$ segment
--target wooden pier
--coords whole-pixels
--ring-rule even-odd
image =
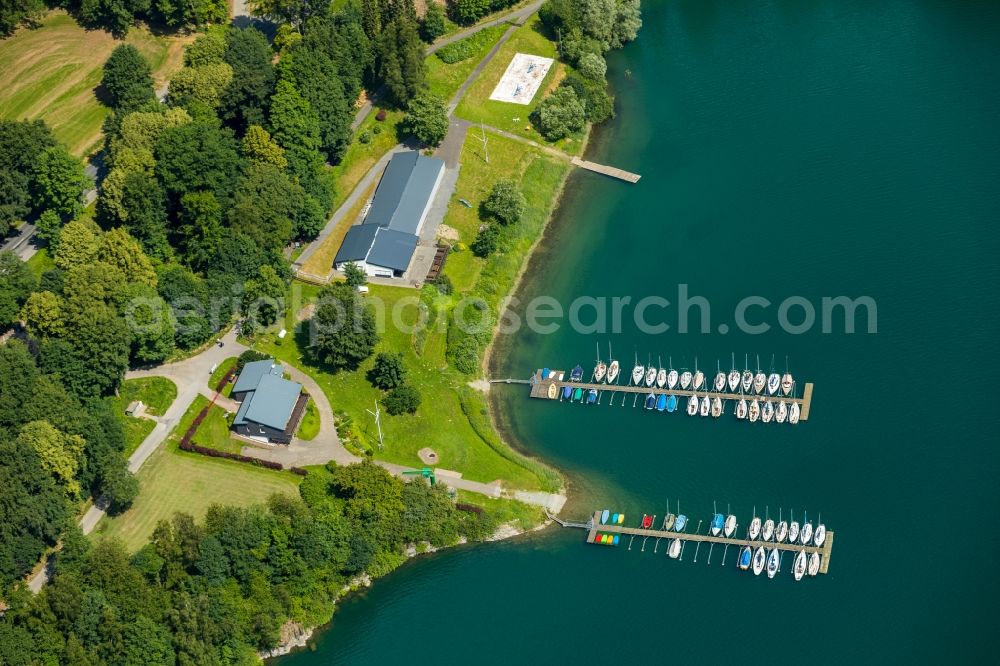
[[[709,389],[691,390],[673,389],[631,385],[603,384],[570,381],[565,378],[569,373],[559,370],[551,370],[548,379],[541,379],[541,370],[539,369],[530,381],[531,386],[530,397],[544,399],[558,399],[562,392],[563,387],[568,386],[581,389],[585,392],[594,389],[600,392],[617,392],[648,395],[649,393],[675,395],[679,398],[693,395],[715,397],[725,400],[737,401],[741,400],[780,403],[798,403],[800,407],[799,421],[806,421],[809,417],[813,388],[813,383],[805,383],[802,398],[782,395],[750,394],[719,392]],[[556,386],[555,394],[549,391],[551,384]]]
[[[594,513],[587,537],[587,543],[594,543],[598,534],[617,534],[659,539],[679,539],[683,541],[715,543],[734,546],[738,550],[747,545],[754,549],[760,546],[768,550],[773,549],[796,552],[804,550],[808,553],[817,552],[821,555],[819,573],[827,574],[832,552],[834,533],[831,529],[827,531],[823,546],[782,543],[770,541],[742,539],[689,533],[627,527],[620,525],[600,524],[602,511],[598,510]]]
[[[584,160],[578,157],[573,157],[571,163],[578,167],[615,178],[632,183],[638,182],[641,177],[639,174],[632,173],[621,169]]]

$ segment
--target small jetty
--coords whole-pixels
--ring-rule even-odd
[[[587,529],[586,543],[590,544],[607,545],[628,544],[629,551],[636,539],[641,539],[641,550],[645,552],[648,540],[653,540],[653,553],[658,552],[660,540],[666,540],[668,544],[676,540],[681,546],[680,559],[683,559],[683,550],[690,541],[696,545],[695,563],[697,560],[697,550],[703,544],[723,546],[722,566],[726,566],[726,559],[731,545],[738,561],[740,551],[749,545],[751,551],[762,547],[766,552],[777,551],[779,558],[786,551],[796,554],[803,551],[808,555],[816,552],[819,556],[818,574],[828,574],[834,540],[834,532],[828,529],[820,546],[809,540],[805,543],[765,540],[758,533],[757,538],[750,538],[750,529],[744,538],[717,536],[698,533],[700,527],[693,533],[672,530],[625,526],[622,521],[601,522],[603,511],[597,510],[588,522],[558,521],[561,526]],[[642,524],[652,524],[657,516],[643,516]],[[707,562],[711,564],[711,553]]]
[[[575,166],[621,180],[632,183],[637,183],[641,177],[639,174],[632,173],[619,168],[609,166],[584,160],[578,157],[573,157],[571,163]]]

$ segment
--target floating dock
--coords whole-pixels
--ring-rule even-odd
[[[632,173],[621,169],[584,160],[578,157],[573,157],[571,163],[577,167],[632,183],[638,182],[641,177],[639,174]]]
[[[679,398],[695,395],[699,397],[707,396],[736,401],[741,400],[778,403],[798,403],[800,407],[799,421],[806,421],[809,417],[813,388],[813,383],[805,383],[802,398],[782,395],[730,393],[725,391],[719,392],[704,388],[699,390],[659,387],[597,383],[574,382],[564,378],[569,374],[560,370],[551,370],[548,378],[542,380],[542,370],[538,368],[530,381],[530,397],[542,399],[558,399],[564,386],[570,386],[575,389],[579,388],[586,392],[593,388],[600,393],[623,393],[647,395],[651,393],[658,394],[675,395]],[[500,380],[506,383],[515,383],[516,380]],[[554,384],[556,391],[549,391]]]

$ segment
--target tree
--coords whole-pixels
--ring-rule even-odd
[[[367,276],[364,270],[359,265],[354,262],[348,262],[344,267],[343,271],[347,285],[353,289],[366,284],[367,282]]]
[[[13,252],[3,250],[0,254],[0,332],[16,321],[20,309],[28,299],[37,285],[34,275],[25,263],[20,260]]]
[[[23,23],[33,23],[40,19],[45,10],[45,4],[40,0],[7,0],[0,9],[0,35],[7,36],[13,33],[18,26]]]
[[[85,174],[82,162],[70,154],[62,145],[49,147],[39,155],[34,174],[34,188],[36,206],[45,209],[52,209],[66,218],[76,215],[82,208],[83,194],[91,183]]]
[[[379,75],[389,91],[391,100],[400,107],[404,107],[424,88],[426,77],[426,68],[423,45],[417,32],[415,22],[404,18],[399,18],[386,25],[379,38],[378,49],[380,60]]]
[[[582,128],[586,118],[584,108],[572,87],[566,86],[560,86],[543,100],[536,112],[537,123],[542,134],[550,141],[556,141]]]
[[[483,203],[484,210],[503,224],[513,224],[519,221],[523,215],[527,205],[525,197],[519,188],[517,183],[510,179],[501,179],[495,183],[488,197]]]
[[[59,247],[54,257],[54,262],[59,268],[66,269],[92,262],[96,258],[99,248],[100,231],[93,222],[86,220],[75,220],[70,222],[61,230]]]
[[[170,311],[162,297],[147,283],[132,283],[127,290],[126,303],[122,313],[131,333],[130,360],[142,364],[158,363],[164,361],[174,349],[174,327],[170,315]]]
[[[277,274],[271,266],[261,266],[258,278],[247,281],[241,307],[241,314],[248,320],[250,329],[255,329],[258,325],[266,327],[275,323],[283,313],[286,287],[284,282]]]
[[[151,67],[136,47],[130,44],[123,44],[115,48],[104,65],[101,85],[107,93],[111,106],[119,112],[128,112],[136,109],[155,98]]]
[[[193,122],[165,129],[156,144],[155,153],[155,174],[168,194],[178,200],[186,193],[198,190],[211,190],[220,202],[229,201],[239,168],[239,159],[236,142],[232,135],[209,123]]]
[[[166,196],[158,181],[150,174],[143,171],[127,173],[124,180],[120,201],[125,226],[133,237],[140,243],[147,254],[160,259],[165,259],[170,256],[171,250],[167,235],[167,221]]]
[[[369,374],[369,380],[378,388],[385,390],[396,388],[404,384],[406,377],[406,369],[403,363],[403,357],[401,353],[393,353],[381,352],[376,355],[374,365]]]
[[[443,100],[437,96],[426,93],[420,93],[409,102],[407,114],[404,119],[404,127],[418,138],[422,143],[432,146],[438,146],[444,138],[448,131],[449,121]]]
[[[222,240],[221,207],[216,196],[209,190],[196,190],[184,194],[181,199],[179,217],[180,225],[178,231],[180,251],[186,263],[197,269],[203,269],[210,265],[217,253]]]
[[[474,241],[471,243],[470,248],[475,255],[482,258],[487,257],[495,252],[499,248],[500,240],[500,233],[496,224],[485,224],[479,231]]]
[[[603,81],[606,73],[607,67],[605,59],[600,54],[594,53],[586,53],[582,55],[577,63],[577,68],[580,73],[589,79],[597,81],[598,80]]]
[[[45,420],[36,420],[21,426],[17,441],[19,445],[32,448],[38,456],[43,469],[52,474],[72,499],[80,495],[80,487],[75,477],[79,466],[79,460],[85,444],[84,439],[79,436],[62,433]]]
[[[329,3],[322,0],[252,0],[248,3],[252,15],[269,19],[277,23],[288,23],[299,32],[304,32],[310,18],[322,16],[329,10]]]
[[[217,31],[212,31],[201,35],[193,42],[184,49],[184,65],[188,67],[198,67],[211,64],[223,63],[227,45],[225,35]]]
[[[271,101],[271,122],[274,139],[289,152],[289,158],[300,151],[317,151],[320,144],[320,119],[307,100],[304,99],[292,81],[284,78],[277,82],[275,93]]]
[[[265,122],[269,99],[274,89],[275,76],[271,49],[266,37],[256,28],[239,29],[231,28],[226,35],[226,49],[224,53],[224,61],[233,69],[233,77],[221,100],[220,116],[241,131],[251,124],[261,125]]]
[[[234,74],[233,68],[227,63],[220,62],[193,67],[184,67],[175,74],[170,82],[169,93],[171,102],[181,106],[190,107],[194,103],[199,103],[210,109],[216,109],[221,105],[223,95],[227,90],[233,80]]]
[[[288,52],[279,65],[281,77],[293,83],[301,95],[309,104],[319,121],[319,148],[331,162],[339,159],[349,144],[352,136],[351,122],[354,118],[353,98],[348,93],[339,67],[329,54],[311,39],[303,42]]]
[[[433,0],[430,0],[427,4],[426,11],[420,23],[420,33],[421,37],[425,42],[430,43],[442,35],[446,30],[444,12],[440,4]]]
[[[231,227],[252,239],[266,250],[279,251],[291,240],[297,222],[304,212],[304,190],[288,174],[274,166],[262,166],[249,169],[237,186],[234,196],[234,203],[229,216]]]
[[[25,322],[27,330],[35,337],[57,336],[63,334],[64,326],[61,302],[58,296],[49,291],[38,291],[33,293],[28,297],[20,311],[20,319]]]
[[[453,20],[460,24],[467,25],[474,23],[489,12],[490,6],[489,0],[450,0],[449,5],[449,12]]]
[[[79,7],[79,15],[83,23],[92,26],[104,27],[116,37],[122,38],[126,35],[134,20],[135,14],[145,12],[149,7],[149,0],[80,0]]]
[[[30,203],[29,178],[26,174],[6,168],[0,167],[0,238],[5,237],[14,227],[16,221],[25,217],[31,210]]]
[[[121,270],[128,282],[138,282],[152,287],[156,287],[156,274],[151,263],[136,240],[123,227],[118,227],[103,234],[100,238],[97,255],[99,261]]]
[[[58,243],[63,224],[63,220],[55,210],[47,209],[41,213],[35,223],[36,231],[36,235],[45,242],[50,254],[56,252],[58,248]]]
[[[284,154],[284,150],[274,141],[269,133],[262,127],[258,125],[250,125],[247,130],[242,143],[243,154],[253,166],[271,165],[284,170],[288,164]]]
[[[70,349],[58,348],[58,358],[54,359],[67,387],[79,396],[106,395],[113,392],[119,385],[127,368],[130,348],[130,334],[125,323],[110,305],[91,301],[66,312],[66,333],[62,339],[69,344]],[[56,351],[55,347],[50,347],[50,351]]]
[[[310,321],[310,340],[308,344],[309,353],[316,359],[338,369],[355,368],[364,360],[370,356],[379,340],[373,312],[357,292],[343,284],[333,284],[323,289],[313,316]]]
[[[390,391],[386,396],[384,402],[387,412],[392,415],[399,415],[405,413],[415,413],[421,402],[421,397],[419,392],[416,388],[409,384],[403,384]]]
[[[616,16],[612,22],[608,42],[609,47],[613,49],[618,48],[629,42],[633,41],[642,25],[641,15],[640,0],[617,0],[616,7]]]

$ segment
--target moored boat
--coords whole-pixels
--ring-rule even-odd
[[[667,402],[667,398],[666,394],[659,394],[657,397],[656,406],[656,410],[661,412],[665,410]]]
[[[676,539],[671,540],[668,550],[668,556],[673,559],[677,559],[680,555],[682,545],[680,539]]]
[[[760,406],[759,401],[755,399],[750,403],[749,410],[749,418],[750,422],[755,422],[759,419],[760,415]]]
[[[724,525],[724,536],[728,538],[734,534],[737,527],[737,520],[735,516],[731,514],[726,517]]]
[[[763,540],[767,541],[771,540],[774,533],[774,523],[773,519],[768,518],[763,523],[761,535]]]
[[[764,568],[766,560],[766,555],[763,547],[758,547],[754,553],[752,565],[754,575],[760,575]]]
[[[775,540],[780,543],[785,541],[788,533],[788,525],[786,521],[782,520],[776,525],[775,532]]]
[[[657,369],[651,366],[646,370],[645,381],[645,385],[648,387],[652,387],[655,382],[657,373]]]
[[[734,368],[731,371],[728,376],[728,384],[730,391],[735,391],[739,385],[740,379],[740,375],[739,371]]]
[[[612,360],[608,368],[606,378],[608,384],[614,383],[617,379],[620,371],[620,366],[618,360]]]
[[[636,363],[632,371],[632,383],[637,386],[641,385],[643,378],[645,370],[644,366],[640,364]]]
[[[670,389],[673,389],[677,385],[678,381],[678,374],[676,370],[670,369],[667,375],[667,384]]]
[[[721,392],[725,389],[726,383],[726,377],[725,373],[720,371],[717,374],[714,381],[714,387],[717,392]]]
[[[619,514],[617,513],[613,513],[611,517],[611,524],[616,524],[618,521]]]
[[[684,371],[680,376],[680,386],[682,390],[687,390],[690,385],[692,378],[692,373],[689,371]]]
[[[774,407],[773,403],[769,401],[765,401],[764,405],[761,412],[761,419],[763,423],[768,423],[772,420],[774,413]]]
[[[813,535],[813,527],[811,522],[805,522],[802,526],[800,534],[800,542],[804,545],[808,545],[810,542]]]
[[[656,383],[659,388],[663,388],[666,384],[667,376],[667,371],[662,367],[658,369],[656,377]]]
[[[668,531],[672,529],[674,525],[675,521],[675,516],[673,513],[669,513],[664,520],[663,526],[663,530]]]
[[[701,400],[700,411],[700,415],[703,417],[709,416],[711,408],[711,403],[710,398],[706,395]]]
[[[692,416],[697,414],[699,406],[699,402],[696,396],[693,395],[689,397],[687,405],[687,413]]]
[[[562,390],[562,398],[567,399],[571,398],[573,390],[573,386],[565,385]]]
[[[695,373],[694,373],[692,385],[694,390],[700,390],[704,383],[705,378],[703,372],[697,369]]]
[[[623,514],[618,514],[617,524],[621,525],[622,524],[623,524],[625,519],[625,515]]]
[[[780,384],[780,376],[776,373],[772,373],[768,376],[767,383],[767,391],[769,395],[774,395],[778,391]]]
[[[721,514],[717,513],[713,515],[712,520],[710,524],[710,531],[713,536],[718,536],[722,530],[724,526],[725,522],[725,517]]]
[[[746,419],[748,412],[748,407],[746,399],[741,399],[737,404],[735,412],[737,419]]]
[[[793,573],[795,581],[800,581],[807,570],[807,555],[805,550],[801,550],[796,556],[794,562]]]
[[[783,401],[780,401],[775,412],[775,421],[778,423],[784,423],[786,419],[788,414],[788,410],[787,403]]]
[[[817,547],[821,547],[825,541],[826,533],[825,524],[819,523],[816,528],[813,538],[813,542]]]
[[[794,383],[793,378],[791,374],[786,372],[781,379],[781,390],[784,395],[789,395],[792,389]]]
[[[769,579],[774,578],[779,568],[780,557],[778,549],[772,549],[768,557],[767,566],[767,574]]]
[[[600,362],[595,366],[594,373],[594,383],[600,383],[605,378],[607,370],[606,363]]]
[[[788,534],[788,543],[795,543],[798,539],[799,534],[800,530],[799,523],[793,520],[789,523]]]
[[[558,396],[559,392],[557,385],[553,383],[548,385],[547,392],[547,397],[550,399],[554,399]]]
[[[583,370],[582,366],[578,365],[571,371],[570,381],[577,382],[581,381],[583,374]]]
[[[799,422],[800,414],[800,408],[798,402],[793,402],[790,407],[789,412],[788,420],[790,424],[796,424]]]
[[[808,569],[808,573],[810,576],[814,576],[818,573],[820,566],[821,561],[821,557],[819,553],[814,551],[810,554],[809,558]]]
[[[750,546],[744,546],[740,553],[740,556],[738,562],[738,568],[745,571],[750,567],[752,559],[752,551]]]
[[[684,531],[688,520],[686,516],[682,514],[678,514],[676,517],[674,527],[675,531],[680,532]]]
[[[744,393],[748,393],[752,387],[753,379],[753,374],[749,370],[745,370],[742,375],[741,380],[741,388]]]
[[[606,509],[602,511],[601,518],[601,523],[603,524],[607,523],[610,514],[609,510]]]
[[[761,520],[758,516],[754,516],[749,526],[748,532],[750,540],[756,540],[760,534],[761,526]]]
[[[573,400],[576,401],[581,401],[583,396],[583,389],[578,387],[574,391],[573,396]]]
[[[587,398],[586,400],[587,404],[596,404],[598,397],[598,391],[595,389],[590,389],[587,394]]]
[[[643,513],[643,517],[641,523],[641,529],[648,529],[652,526],[653,516],[648,515]]]
[[[649,393],[645,400],[645,409],[649,410],[654,409],[656,401],[656,395],[653,393]]]
[[[668,398],[667,403],[667,412],[672,413],[676,410],[678,402],[676,395],[671,394]]]
[[[716,396],[712,402],[712,416],[716,418],[720,417],[723,411],[723,404],[721,398]]]
[[[762,372],[758,371],[754,377],[753,389],[754,393],[761,394],[765,389],[767,381],[766,375]]]

